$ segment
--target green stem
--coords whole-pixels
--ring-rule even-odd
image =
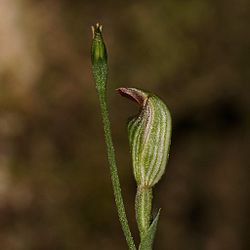
[[[91,54],[93,75],[95,82],[100,104],[102,118],[104,130],[106,146],[107,146],[108,160],[109,164],[114,195],[119,218],[128,246],[130,250],[137,250],[133,240],[126,215],[125,209],[122,196],[118,173],[116,163],[115,157],[115,153],[112,140],[110,124],[109,115],[107,106],[106,89],[107,78],[108,74],[107,55],[106,47],[102,35],[102,26],[97,23],[95,27],[92,27],[93,34],[93,38],[91,50]]]
[[[140,234],[141,241],[143,240],[150,226],[152,220],[152,216],[151,212],[152,210],[152,201],[153,197],[152,192],[152,188],[147,186],[143,187],[144,186],[139,186],[137,189],[136,197],[135,202],[136,219],[137,221],[138,227]]]
[[[116,164],[114,147],[113,145],[111,133],[110,123],[108,110],[107,106],[106,95],[106,91],[103,89],[99,89],[98,93],[100,104],[103,124],[104,128],[105,140],[107,148],[109,165],[110,168],[111,178],[114,194],[116,206],[117,208],[119,219],[122,226],[122,229],[126,239],[128,246],[130,250],[136,250],[136,247],[129,227],[128,222],[126,215],[124,204],[122,196],[119,178]]]

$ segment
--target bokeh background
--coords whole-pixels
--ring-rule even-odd
[[[103,24],[105,38],[108,49],[110,70],[108,92],[113,134],[122,186],[129,219],[137,243],[138,236],[134,219],[134,205],[135,185],[132,174],[126,127],[127,118],[138,111],[136,106],[116,94],[114,90],[121,86],[139,87],[157,93],[168,105],[173,117],[173,132],[171,152],[167,173],[155,190],[155,210],[161,206],[162,210],[155,246],[157,250],[248,250],[250,234],[249,157],[250,133],[249,128],[250,114],[250,69],[250,6],[248,0],[180,0],[140,1],[42,0],[0,0],[0,245],[1,250],[68,250],[127,249],[120,227],[114,205],[97,97],[91,73],[90,48],[92,36],[90,26],[98,21]]]

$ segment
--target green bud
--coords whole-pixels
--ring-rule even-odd
[[[102,32],[102,26],[98,23],[94,26],[92,26],[93,39],[92,43],[91,54],[92,63],[93,65],[100,62],[103,63],[107,63],[107,53],[105,44],[103,39]]]
[[[102,26],[97,23],[95,26],[92,26],[93,37],[91,51],[92,66],[93,76],[94,77],[97,90],[98,94],[102,96],[103,99],[104,94],[105,96],[108,72],[107,57],[107,53],[106,48],[102,34]]]
[[[119,88],[118,90],[120,94],[133,100],[141,106],[140,113],[131,120],[128,124],[129,142],[132,156],[133,170],[137,185],[141,187],[153,187],[161,178],[165,171],[169,153],[171,134],[171,116],[167,107],[160,98],[154,95],[135,88]]]

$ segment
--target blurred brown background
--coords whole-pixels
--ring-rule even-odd
[[[173,133],[170,159],[166,175],[155,190],[154,208],[163,208],[154,249],[161,250],[250,250],[249,144],[250,140],[249,121],[250,105],[249,90],[250,70],[250,6],[248,0],[223,0],[99,1],[83,0],[79,1],[53,0],[0,0],[0,244],[0,250],[68,250],[127,249],[115,210],[107,162],[97,97],[91,73],[90,55],[91,33],[90,26],[99,21],[104,25],[104,34],[109,53],[110,73],[108,91],[114,141],[116,148],[119,171],[129,219],[138,243],[138,238],[134,217],[134,205],[135,185],[132,174],[126,127],[127,118],[138,111],[136,107],[117,95],[113,89],[122,86],[134,86],[155,92],[169,105],[173,118]]]

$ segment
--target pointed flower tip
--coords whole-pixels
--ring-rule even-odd
[[[122,87],[117,89],[116,89],[120,95],[125,97],[135,102],[141,106],[144,106],[146,101],[148,97],[148,95],[147,93],[135,88],[130,88]]]

